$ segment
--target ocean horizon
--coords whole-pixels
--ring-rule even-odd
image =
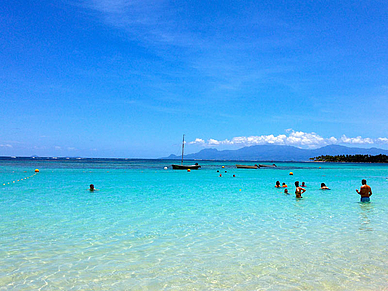
[[[0,290],[7,290],[226,290],[384,290],[388,288],[388,256],[384,247],[388,242],[387,214],[388,206],[388,165],[303,162],[276,162],[278,168],[248,169],[237,169],[234,161],[202,161],[200,170],[184,171],[172,170],[170,165],[178,160],[144,159],[71,159],[9,158],[0,160],[0,213],[2,221],[0,225]],[[356,191],[365,177],[373,192],[370,203],[359,203],[360,198]],[[305,182],[307,187],[302,199],[295,199],[295,181]],[[284,188],[274,188],[276,180],[287,184],[290,195],[284,194]],[[319,190],[322,181],[329,187],[330,191]],[[91,183],[99,190],[92,193],[88,190]]]

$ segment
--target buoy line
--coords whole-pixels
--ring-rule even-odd
[[[0,185],[5,186],[7,185],[16,183],[22,181],[29,179],[35,176],[39,171],[40,170],[36,169],[34,174],[33,174],[30,176],[26,177],[16,180],[15,180],[11,182],[5,182],[0,184]]]

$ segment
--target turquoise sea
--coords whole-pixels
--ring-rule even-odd
[[[0,168],[0,290],[328,290],[388,290],[388,165],[376,164],[280,163],[277,168],[251,170],[235,168],[235,162],[201,161],[202,169],[192,172],[163,169],[173,161],[152,160],[1,160]],[[362,178],[366,178],[373,191],[370,203],[359,203],[359,195],[354,191],[360,187]],[[295,180],[307,182],[306,192],[301,200],[295,199]],[[291,195],[286,195],[274,186],[277,180],[287,183]],[[319,189],[322,181],[333,190],[323,191]],[[99,191],[89,192],[88,187],[92,182]],[[35,168],[41,171],[33,176]]]

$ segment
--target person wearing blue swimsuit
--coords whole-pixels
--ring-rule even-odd
[[[362,185],[359,191],[357,188],[356,191],[361,197],[361,202],[370,202],[370,198],[369,198],[372,194],[371,188],[370,186],[366,184],[366,180],[364,178],[362,181]]]

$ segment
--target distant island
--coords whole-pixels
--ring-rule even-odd
[[[311,158],[309,159],[313,161],[326,162],[337,162],[358,163],[388,163],[388,156],[386,155],[381,154],[377,155],[363,155],[358,154],[354,155],[338,155],[334,156],[328,155],[323,155],[316,157]]]

